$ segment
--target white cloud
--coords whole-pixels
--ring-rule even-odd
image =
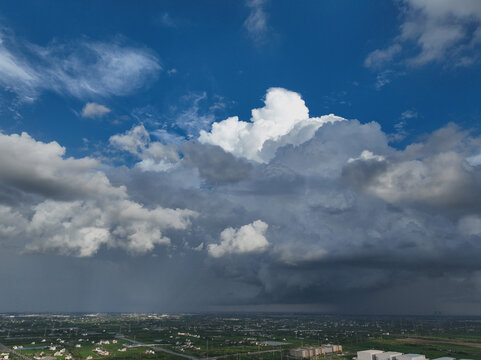
[[[92,43],[83,42],[78,45],[77,49],[73,50],[59,58],[52,54],[58,49],[48,49],[46,54],[42,51],[43,58],[50,65],[43,71],[45,86],[58,91],[68,91],[71,95],[81,98],[94,95],[103,96],[110,96],[115,95],[120,96],[127,95],[151,81],[161,69],[158,58],[150,51],[138,48],[123,46],[117,43],[104,43],[100,42]]]
[[[344,120],[343,118],[332,115],[323,116],[319,118],[310,118],[308,109],[299,94],[282,88],[272,88],[267,91],[264,108],[252,109],[251,122],[239,121],[237,116],[212,124],[211,132],[200,131],[199,142],[217,145],[236,156],[259,162],[268,162],[275,154],[276,148],[269,147],[269,151],[263,153],[264,143],[280,141],[283,145],[292,144],[297,145],[310,139],[318,128],[325,124]],[[285,135],[290,135],[282,140]]]
[[[403,203],[407,204],[422,203],[434,206],[462,206],[475,200],[478,196],[476,182],[472,170],[466,167],[462,154],[452,151],[447,151],[425,156],[418,154],[418,159],[402,159],[406,154],[398,154],[396,161],[388,162],[381,157],[375,158],[370,154],[364,158],[349,162],[349,166],[363,166],[362,163],[374,160],[378,163],[378,167],[373,166],[372,162],[361,171],[352,171],[351,175],[365,180],[364,175],[368,175],[368,180],[363,183],[364,190],[390,203]]]
[[[401,52],[402,48],[399,44],[396,43],[383,50],[376,50],[369,54],[364,63],[365,66],[371,68],[379,68],[383,67],[387,63],[391,62],[395,55]]]
[[[87,103],[86,103],[82,110],[82,114],[81,112],[82,117],[88,118],[92,118],[101,117],[109,113],[111,110],[107,107],[103,105],[95,103],[96,102],[89,102]]]
[[[63,202],[47,200],[33,207],[34,215],[26,228],[28,236],[33,239],[27,246],[27,250],[42,252],[53,252],[81,257],[87,257],[95,255],[104,244],[110,247],[121,247],[134,254],[144,254],[154,249],[155,245],[170,245],[170,239],[162,234],[163,230],[171,229],[184,230],[189,226],[191,217],[195,216],[194,212],[188,210],[156,208],[151,210],[145,208],[139,204],[124,198],[108,200],[98,199],[87,201],[79,201]]]
[[[110,137],[109,141],[111,145],[121,150],[126,151],[134,155],[141,160],[137,165],[142,171],[152,171],[159,172],[168,170],[174,167],[180,160],[179,154],[174,148],[173,146],[163,144],[159,142],[155,142],[151,141],[150,135],[143,125],[138,125],[127,131],[123,134],[117,134]]]
[[[466,161],[472,166],[477,166],[481,165],[481,153],[477,153],[479,154],[472,155],[466,158]]]
[[[214,114],[211,112],[216,110],[215,108],[209,109],[210,113],[201,113],[200,107],[200,103],[207,98],[207,94],[204,92],[202,93],[190,93],[183,98],[187,105],[173,120],[176,126],[185,131],[187,137],[192,138],[198,136],[199,132],[204,129],[209,127],[211,123],[213,123],[215,119]],[[216,102],[214,106],[218,105],[220,102]]]
[[[188,210],[163,208],[159,206],[147,209],[140,204],[130,200],[125,187],[113,187],[105,174],[99,170],[101,164],[92,158],[64,158],[65,149],[55,142],[47,143],[36,141],[27,134],[9,135],[0,134],[0,185],[7,188],[9,192],[21,192],[30,199],[27,195],[35,195],[33,204],[22,204],[28,210],[25,215],[13,211],[7,218],[11,218],[10,226],[0,221],[0,232],[5,235],[15,234],[30,241],[26,248],[33,251],[50,251],[84,257],[94,255],[102,245],[122,247],[133,253],[144,253],[153,249],[156,244],[168,244],[170,240],[162,234],[165,230],[172,229],[182,230],[188,227],[191,218],[196,216],[195,212]],[[8,209],[0,205],[0,213]],[[29,221],[28,211],[34,214]]]
[[[268,224],[260,220],[257,220],[252,223],[245,225],[236,230],[236,229],[230,227],[223,230],[220,235],[221,241],[219,244],[208,244],[208,252],[210,256],[218,258],[228,254],[260,253],[266,251],[269,246],[269,242],[264,235],[268,228]]]
[[[376,155],[372,152],[364,149],[358,158],[351,158],[348,160],[348,164],[349,163],[360,160],[363,161],[375,160],[376,161],[384,161],[385,159],[384,157],[380,155]]]
[[[61,198],[69,198],[82,194],[87,196],[101,193],[105,195],[119,196],[124,193],[124,188],[115,188],[111,186],[108,180],[102,172],[95,170],[101,165],[98,161],[88,157],[77,159],[64,157],[66,149],[55,142],[46,143],[37,141],[31,137],[27,133],[7,135],[0,133],[0,178],[3,182],[29,193],[36,193],[46,196],[55,196]]]
[[[126,46],[117,41],[109,42],[96,42],[78,41],[71,44],[62,44],[54,43],[44,47],[26,42],[4,32],[0,34],[0,84],[8,91],[15,93],[21,102],[30,102],[35,100],[41,92],[47,90],[54,91],[62,95],[68,94],[81,99],[94,96],[106,97],[114,95],[127,95],[148,83],[155,77],[161,69],[157,56],[147,49]]]
[[[377,74],[375,86],[377,90],[378,90],[392,82],[392,78],[397,76],[398,74],[391,70],[386,70]]]
[[[268,31],[267,18],[266,14],[263,7],[266,1],[267,0],[247,0],[246,3],[250,10],[248,18],[244,21],[244,26],[253,40],[258,43],[264,41]]]
[[[122,150],[127,151],[135,155],[140,155],[147,147],[150,142],[150,138],[149,134],[143,125],[138,125],[127,131],[123,134],[118,134],[111,136],[109,140],[110,144]]]
[[[405,119],[409,119],[418,118],[419,114],[415,111],[408,109],[401,114],[401,118],[404,120]]]
[[[477,46],[481,40],[481,2],[474,0],[460,0],[456,1],[444,0],[437,1],[423,0],[404,0],[405,5],[404,20],[400,27],[400,33],[386,49],[376,49],[368,55],[365,61],[366,66],[375,69],[389,65],[404,49],[407,53],[413,43],[417,51],[415,55],[402,60],[408,65],[419,66],[435,61],[442,62],[447,62],[454,66],[469,66],[479,59],[479,53]]]
[[[167,27],[172,28],[176,27],[177,24],[176,23],[172,17],[168,12],[164,12],[159,18],[159,23],[164,26]]]

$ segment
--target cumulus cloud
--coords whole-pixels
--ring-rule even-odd
[[[425,143],[409,145],[405,150],[388,159],[365,152],[357,159],[351,159],[344,169],[344,174],[352,183],[360,186],[366,191],[392,203],[419,203],[454,208],[458,206],[467,207],[473,206],[479,201],[480,187],[477,170],[469,166],[458,142],[450,143],[437,143],[442,139],[451,136],[458,139],[459,133],[455,127],[451,126],[437,132]]]
[[[117,196],[123,193],[125,189],[112,187],[103,173],[95,170],[101,164],[96,160],[88,157],[77,159],[64,157],[66,149],[55,142],[46,143],[37,141],[26,133],[8,135],[0,134],[0,182],[5,186],[10,186],[25,192],[61,199],[69,199],[80,196],[88,196],[101,193],[108,195]]]
[[[260,220],[257,220],[252,223],[243,226],[238,229],[231,228],[227,228],[222,231],[220,235],[221,242],[218,244],[209,244],[208,248],[208,252],[210,256],[217,258],[230,254],[235,254],[258,253],[266,251],[269,245],[269,243],[265,236],[265,233],[268,228],[268,224]]]
[[[107,114],[111,111],[109,108],[104,105],[99,104],[92,102],[87,102],[83,108],[81,113],[82,117],[89,118],[94,118],[101,117]]]
[[[144,171],[165,171],[170,169],[175,166],[180,161],[179,154],[173,146],[165,145],[159,142],[155,142],[151,141],[150,135],[143,125],[138,125],[127,131],[123,134],[117,134],[110,137],[109,141],[112,146],[121,150],[126,151],[134,155],[142,161],[137,163],[137,166]]]
[[[476,214],[481,192],[480,171],[467,160],[479,153],[480,139],[452,125],[444,127],[419,142],[410,144],[402,151],[389,146],[390,136],[384,133],[378,123],[361,123],[356,120],[335,121],[311,127],[301,125],[303,120],[283,127],[282,118],[309,118],[308,111],[297,101],[283,101],[291,106],[294,116],[285,116],[288,110],[272,116],[274,130],[264,126],[265,133],[254,137],[256,121],[242,122],[237,119],[220,122],[223,134],[216,132],[214,123],[210,133],[201,133],[201,143],[217,145],[239,158],[252,160],[251,177],[217,193],[220,202],[224,198],[234,214],[257,216],[269,224],[270,251],[263,254],[262,266],[246,259],[223,261],[224,256],[212,257],[229,277],[259,284],[260,293],[254,302],[299,301],[328,299],[326,292],[333,298],[349,292],[379,294],[395,285],[402,287],[404,283],[420,276],[433,277],[429,270],[447,265],[456,272],[474,266],[476,260],[465,252],[466,248],[481,250],[476,242],[478,219],[459,220]],[[256,145],[250,149],[241,146],[242,142],[253,138]],[[224,254],[220,244],[214,242],[206,247]],[[394,264],[404,269],[398,272]]]
[[[24,228],[27,224],[26,219],[18,212],[10,206],[4,205],[0,205],[0,242],[14,237],[19,235]]]
[[[202,309],[204,305],[244,305],[321,303],[340,311],[376,311],[381,304],[386,312],[426,312],[426,302],[435,301],[443,310],[459,300],[459,283],[472,284],[479,280],[481,246],[480,235],[481,168],[477,162],[481,149],[481,137],[450,124],[400,149],[389,146],[390,137],[378,123],[333,117],[335,121],[319,121],[324,117],[312,118],[300,95],[283,89],[268,90],[265,106],[254,111],[250,122],[224,120],[218,123],[229,142],[213,129],[201,134],[202,141],[190,139],[172,147],[153,140],[145,126],[138,125],[111,138],[111,146],[130,154],[141,163],[150,159],[154,165],[166,158],[177,164],[168,171],[142,171],[139,165],[107,168],[92,158],[68,158],[60,144],[38,142],[27,135],[0,135],[0,233],[2,244],[28,244],[26,249],[85,257],[96,253],[101,260],[108,249],[124,249],[129,253],[145,254],[159,246],[170,246],[156,258],[126,259],[124,252],[109,252],[109,263],[115,264],[116,256],[122,256],[122,266],[132,263],[131,272],[137,276],[153,273],[147,292],[149,299],[183,284],[191,309]],[[481,293],[466,293],[466,302],[477,302]],[[199,286],[222,290],[214,298]],[[412,301],[411,290],[423,295],[419,301]],[[157,279],[163,274],[169,274],[163,281]]]
[[[34,213],[31,221],[27,227],[27,233],[33,240],[26,246],[27,250],[38,252],[53,252],[65,255],[72,255],[82,257],[94,256],[104,244],[110,247],[121,247],[134,254],[144,254],[153,250],[156,245],[170,245],[170,239],[161,232],[170,229],[185,230],[190,223],[189,219],[196,215],[192,211],[157,208],[150,210],[143,207],[139,204],[126,199],[114,199],[107,202],[100,200],[63,202],[47,200],[33,207]]]
[[[288,134],[283,143],[296,145],[306,141],[313,136],[316,130],[325,124],[345,120],[332,114],[316,118],[310,118],[308,109],[298,93],[279,88],[272,88],[267,91],[265,99],[265,107],[252,110],[252,117],[250,122],[240,121],[237,116],[212,124],[212,128],[210,132],[202,130],[199,137],[200,142],[219,146],[234,155],[258,162],[267,162],[274,156],[276,148],[275,142]],[[268,150],[263,152],[265,144],[269,140],[272,144]]]
[[[183,159],[182,161],[184,165],[196,167],[202,177],[209,185],[219,185],[232,183],[248,179],[251,175],[252,165],[248,162],[242,159],[237,159],[231,154],[226,152],[218,146],[203,145],[194,141],[190,141],[183,144],[182,149]]]
[[[386,159],[382,156],[373,154],[371,151],[365,150],[360,154],[360,156],[356,158],[350,158],[347,163],[351,163],[359,160],[364,161],[374,160],[380,162],[385,160]]]
[[[365,66],[374,69],[379,69],[391,65],[398,58],[400,62],[412,66],[421,66],[433,62],[447,63],[453,66],[468,66],[478,61],[479,55],[478,46],[481,42],[481,5],[479,1],[473,0],[445,1],[413,0],[404,0],[403,18],[399,33],[390,45],[384,49],[377,49],[370,53],[365,60]],[[403,52],[415,54],[403,58],[399,58]]]
[[[20,192],[15,205],[23,212],[13,211],[4,219],[11,219],[8,225],[0,221],[0,230],[4,236],[16,234],[30,240],[26,249],[33,251],[51,251],[83,257],[95,255],[102,245],[124,248],[133,253],[144,253],[153,249],[156,244],[168,244],[170,239],[162,234],[168,229],[185,230],[196,213],[190,210],[169,209],[156,206],[149,209],[134,201],[130,200],[125,187],[112,185],[104,172],[100,170],[101,164],[93,158],[64,158],[65,149],[55,142],[46,143],[35,140],[26,133],[8,135],[0,134],[0,188],[14,193]],[[9,207],[1,206],[0,211],[7,211]]]
[[[2,32],[0,36],[0,83],[5,90],[15,93],[21,102],[30,102],[35,100],[41,92],[48,90],[56,92],[63,95],[67,94],[82,99],[89,98],[93,96],[106,97],[115,95],[120,96],[129,94],[148,83],[155,78],[162,68],[158,58],[153,52],[147,49],[125,45],[116,40],[109,42],[96,42],[83,40],[68,44],[53,43],[46,46],[39,46],[17,38],[13,35]]]

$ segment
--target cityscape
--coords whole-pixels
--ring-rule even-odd
[[[0,351],[2,359],[44,360],[111,359],[167,359],[171,360],[228,359],[284,359],[413,360],[481,359],[481,318],[473,318],[428,316],[418,317],[316,315],[312,314],[212,314],[2,314],[0,318]]]

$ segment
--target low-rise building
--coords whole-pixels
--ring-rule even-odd
[[[396,360],[426,360],[425,356],[420,354],[403,354],[405,355],[396,356]]]
[[[371,350],[358,351],[357,354],[357,360],[375,360],[375,356],[384,352],[380,350],[375,350],[371,349]]]
[[[293,357],[302,359],[303,358],[309,358],[309,351],[306,349],[300,348],[296,348],[298,349],[290,349],[290,355]]]
[[[328,344],[330,345],[325,345],[314,347],[298,348],[290,350],[290,356],[301,359],[311,359],[322,356],[322,355],[330,353],[342,352],[342,345],[332,345]]]
[[[401,355],[402,355],[402,353],[390,351],[386,352],[374,355],[374,359],[377,360],[397,360],[397,357]]]

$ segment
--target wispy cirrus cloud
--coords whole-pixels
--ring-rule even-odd
[[[127,95],[151,82],[162,69],[159,58],[149,49],[126,45],[123,40],[115,39],[110,42],[92,41],[83,39],[64,44],[53,42],[46,46],[40,46],[18,38],[9,32],[3,31],[0,35],[0,85],[7,91],[15,94],[20,102],[33,102],[43,91],[53,91],[63,95],[67,94],[80,99],[88,99],[96,97],[122,96]]]
[[[247,0],[246,3],[250,10],[249,16],[247,18],[244,22],[244,27],[253,41],[258,44],[265,41],[269,31],[269,28],[267,22],[267,15],[264,9],[264,6],[267,0]]]

